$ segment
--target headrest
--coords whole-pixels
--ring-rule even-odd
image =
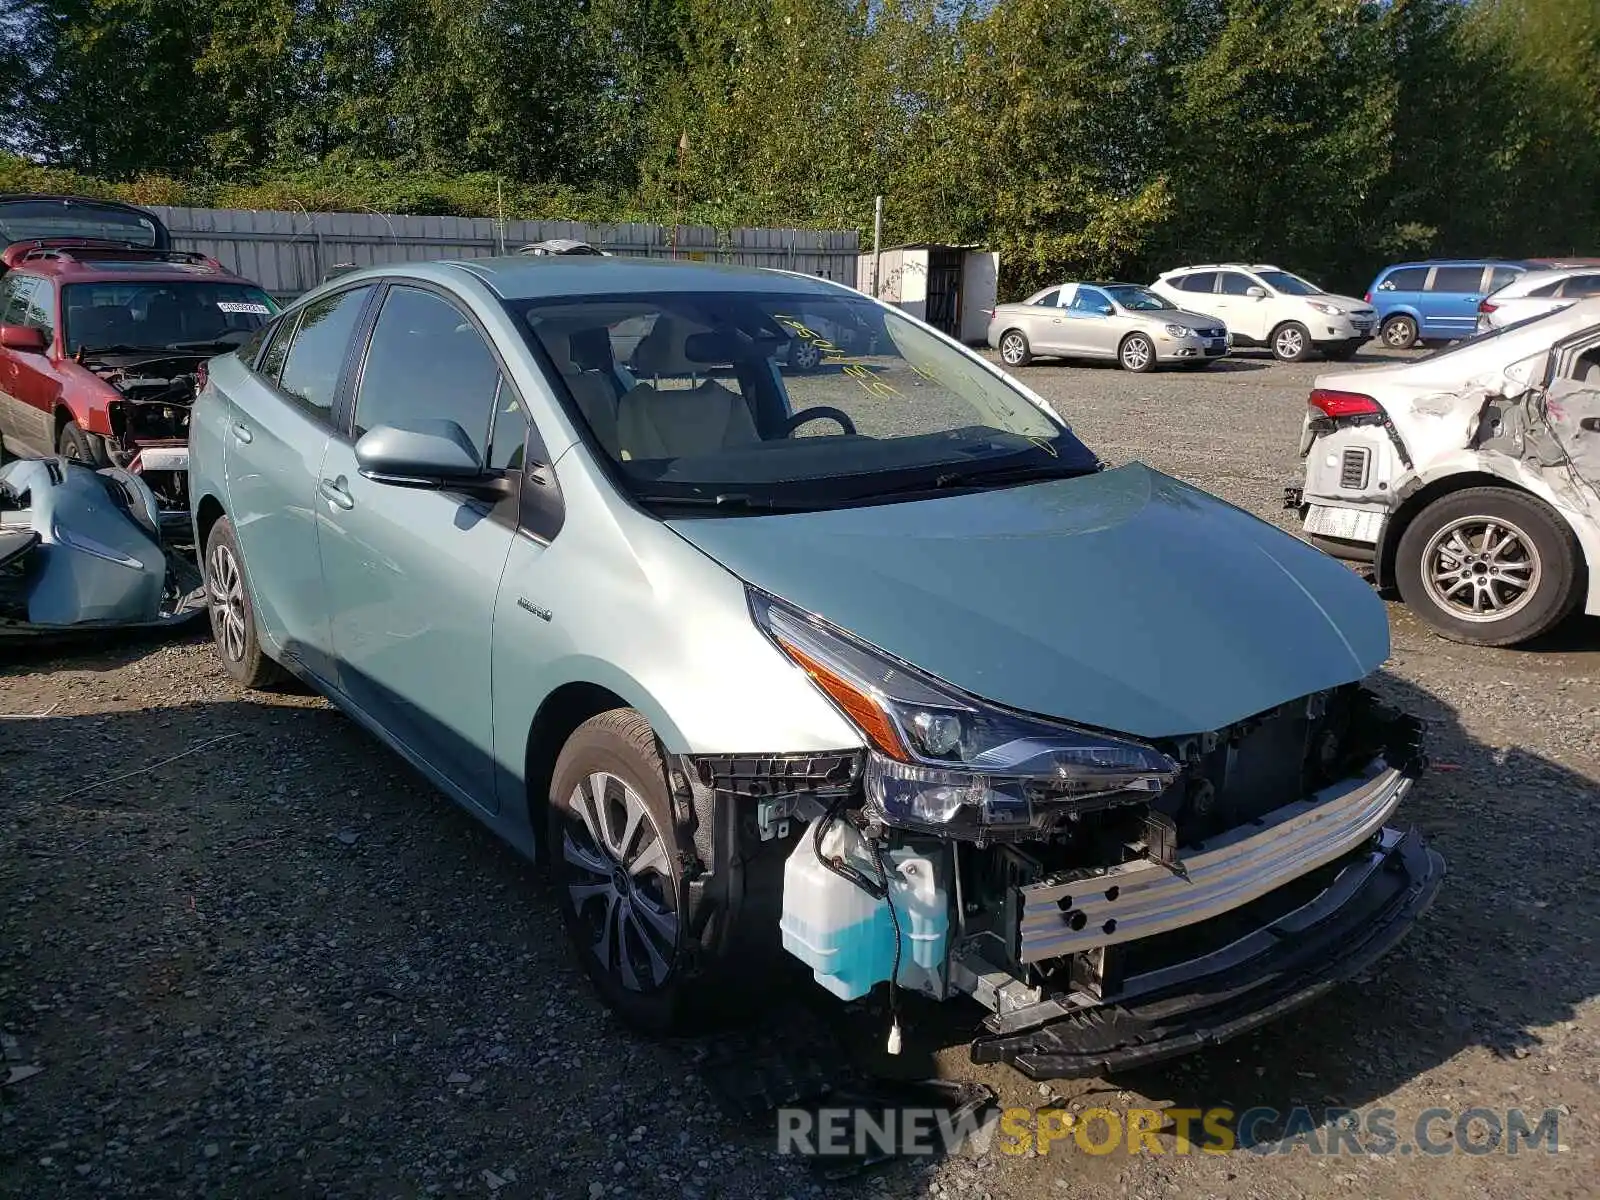
[[[615,365],[609,328],[599,326],[574,331],[569,338],[571,359],[583,370],[610,371]]]
[[[701,364],[690,362],[683,353],[682,338],[678,335],[673,320],[661,315],[655,322],[650,332],[636,346],[632,361],[634,371],[645,376],[670,376],[696,374]]]

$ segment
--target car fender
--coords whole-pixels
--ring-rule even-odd
[[[1461,449],[1436,456],[1422,469],[1408,473],[1395,481],[1396,506],[1382,526],[1376,556],[1380,584],[1393,583],[1393,557],[1405,529],[1426,504],[1449,491],[1501,482],[1542,499],[1560,515],[1579,543],[1588,581],[1584,609],[1585,613],[1600,614],[1600,543],[1600,511],[1591,497],[1587,502],[1576,484],[1558,488],[1551,483],[1556,472],[1546,472],[1508,455],[1488,451]]]

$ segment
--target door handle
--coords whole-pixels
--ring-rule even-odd
[[[335,506],[345,510],[351,510],[354,506],[354,499],[340,482],[324,478],[319,482],[318,491],[321,496]]]
[[[237,441],[244,443],[252,442],[253,434],[249,427],[240,423],[235,422],[232,426],[232,432]]]

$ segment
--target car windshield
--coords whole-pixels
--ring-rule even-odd
[[[23,241],[57,238],[92,238],[113,240],[140,247],[156,247],[158,237],[155,223],[148,217],[135,212],[84,204],[39,200],[20,200],[0,203],[0,247]]]
[[[1130,311],[1161,311],[1175,309],[1174,305],[1160,295],[1145,287],[1134,285],[1108,285],[1102,288],[1121,308]]]
[[[70,284],[63,289],[64,338],[67,351],[73,353],[122,348],[138,350],[199,349],[240,345],[278,310],[269,296],[260,288],[246,284],[200,281],[100,282]]]
[[[1324,289],[1300,277],[1281,270],[1256,271],[1257,277],[1281,294],[1303,296],[1324,294]]]
[[[633,496],[646,504],[757,510],[828,507],[931,489],[1000,486],[1026,479],[1084,474],[1098,469],[1098,461],[1069,430],[982,360],[884,306],[850,292],[785,295],[753,290],[629,295],[512,303],[538,347],[563,379],[574,409]]]

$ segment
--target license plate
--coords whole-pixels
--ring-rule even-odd
[[[1307,534],[1375,544],[1383,515],[1382,513],[1339,506],[1311,505],[1305,517],[1304,528]]]
[[[188,471],[189,453],[187,446],[178,447],[142,447],[137,455],[140,472],[157,471]]]
[[[1226,349],[1226,338],[1214,338],[1207,340],[1206,348],[1210,351],[1221,351]]]

